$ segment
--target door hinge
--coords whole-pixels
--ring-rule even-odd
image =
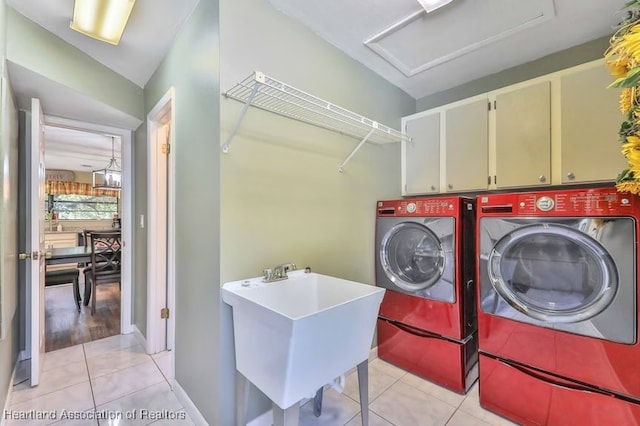
[[[170,153],[170,144],[166,143],[168,144],[162,144],[162,154],[164,154],[166,155]]]
[[[167,308],[162,308],[161,311],[160,315],[161,319],[168,319],[169,317],[169,309]]]

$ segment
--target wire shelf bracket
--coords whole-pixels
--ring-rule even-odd
[[[258,71],[256,71],[223,94],[223,96],[245,103],[233,128],[222,147],[222,153],[228,153],[230,145],[238,130],[240,125],[246,114],[250,105],[270,112],[358,139],[361,141],[337,169],[342,173],[346,165],[363,145],[367,142],[382,144],[405,141],[410,143],[413,139],[406,134],[391,128],[281,82]]]

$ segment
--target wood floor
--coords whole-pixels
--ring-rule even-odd
[[[98,295],[95,315],[91,316],[91,306],[85,306],[81,304],[81,311],[78,312],[74,301],[72,284],[53,286],[45,288],[45,351],[48,352],[112,336],[120,333],[120,291],[118,283],[104,284],[97,286]],[[81,282],[80,287],[82,295],[83,286]]]

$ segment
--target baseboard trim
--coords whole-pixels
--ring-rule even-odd
[[[146,343],[146,339],[142,333],[137,326],[138,325],[133,324],[131,327],[134,334],[139,343],[146,349],[147,348]]]
[[[6,413],[9,408],[13,390],[15,376],[18,365],[18,361],[16,361],[13,370],[9,383],[9,388],[7,392],[7,396],[4,402],[1,413]],[[3,414],[0,418],[0,426],[5,426],[7,423]]]
[[[184,389],[180,385],[177,380],[174,379],[172,382],[173,391],[176,396],[178,400],[182,405],[189,416],[196,426],[209,426],[209,424],[199,411]]]

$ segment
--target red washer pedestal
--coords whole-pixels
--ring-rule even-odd
[[[477,339],[475,334],[465,342],[456,342],[448,340],[434,334],[386,319],[379,318],[377,323],[378,337],[378,357],[390,363],[460,394],[465,394],[474,382],[477,376]]]

